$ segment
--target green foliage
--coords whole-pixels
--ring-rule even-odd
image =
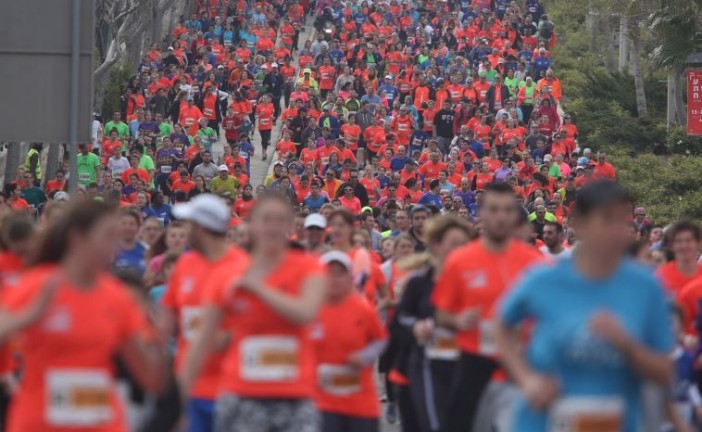
[[[639,154],[619,151],[608,155],[608,159],[617,167],[618,177],[633,193],[637,204],[647,207],[650,216],[654,222],[664,224],[681,217],[702,219],[702,190],[699,186],[699,174],[702,170],[702,156],[693,156],[675,155],[671,157],[658,156],[651,154]]]
[[[104,119],[111,119],[113,111],[119,111],[120,107],[120,98],[129,79],[134,73],[134,67],[127,62],[125,62],[114,65],[110,71],[110,76],[105,88],[104,101],[101,111]]]
[[[675,154],[696,155],[702,155],[702,137],[696,136],[688,136],[684,127],[675,127],[670,130],[666,138],[666,146],[668,151]]]

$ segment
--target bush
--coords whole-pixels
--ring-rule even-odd
[[[645,206],[651,219],[656,223],[665,224],[682,217],[702,219],[702,190],[699,186],[699,174],[702,170],[702,156],[694,156],[674,155],[669,157],[646,154],[637,155],[629,152],[616,151],[608,156],[610,161],[617,169],[617,175],[621,182],[629,188],[636,200],[637,205]]]
[[[666,147],[669,152],[674,154],[691,155],[702,155],[702,137],[696,136],[688,136],[685,128],[678,125],[677,127],[671,128],[666,138]]]

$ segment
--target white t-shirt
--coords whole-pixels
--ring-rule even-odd
[[[572,249],[564,249],[559,253],[555,254],[550,252],[549,248],[545,245],[539,248],[540,251],[546,256],[555,258],[559,259],[570,258],[572,254]]]
[[[112,157],[108,161],[108,168],[112,174],[112,178],[118,178],[130,167],[130,163],[126,157],[122,157],[118,160]]]

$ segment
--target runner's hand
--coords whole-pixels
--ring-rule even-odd
[[[434,325],[433,321],[430,319],[425,319],[423,320],[419,320],[414,324],[413,329],[413,333],[415,338],[419,344],[425,344],[431,337],[433,333]]]
[[[528,402],[531,407],[538,410],[545,410],[556,400],[560,392],[559,385],[556,379],[546,376],[534,373],[531,373],[523,383],[521,387]]]
[[[476,326],[480,318],[480,308],[476,308],[478,307],[468,309],[462,312],[456,317],[455,321],[455,325],[457,330],[470,330]]]
[[[595,313],[590,319],[589,326],[592,333],[610,343],[620,350],[625,351],[631,346],[631,338],[618,319],[611,312],[604,310],[602,310]]]
[[[364,362],[363,357],[360,353],[352,353],[347,359],[347,364],[352,367],[359,369],[361,369],[365,366]]]

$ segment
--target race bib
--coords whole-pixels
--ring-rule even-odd
[[[183,307],[181,314],[181,331],[184,339],[189,342],[192,342],[198,334],[202,324],[203,316],[203,309],[200,307]]]
[[[361,392],[361,382],[360,371],[347,365],[320,364],[317,369],[320,388],[326,393],[335,396],[349,396]]]
[[[401,123],[399,123],[398,126],[398,131],[407,131],[409,129],[407,124]]]
[[[78,178],[81,182],[87,182],[91,180],[91,177],[89,173],[79,173]]]
[[[450,94],[452,99],[456,99],[460,98],[460,92],[458,91],[451,91]]]
[[[622,432],[624,425],[624,404],[622,398],[612,397],[566,397],[556,402],[549,414],[549,432]]]
[[[491,320],[480,321],[479,328],[479,350],[481,354],[491,356],[497,354],[497,349],[494,338],[494,324]]]
[[[260,121],[260,125],[268,125],[270,120],[266,118],[261,118]]]
[[[432,338],[427,344],[425,348],[425,356],[430,359],[435,360],[457,360],[460,355],[460,350],[457,344],[455,333],[445,328],[435,328]]]
[[[167,165],[163,165],[165,166],[161,166],[160,171],[164,174],[170,174],[172,171],[172,167]]]
[[[212,109],[206,108],[203,110],[203,114],[206,116],[211,116],[215,113],[214,112]]]
[[[240,343],[241,361],[241,378],[247,381],[262,381],[266,382],[285,381],[293,381],[299,377],[299,358],[300,344],[299,339],[291,336],[253,336],[245,339]]]
[[[47,395],[46,420],[52,427],[95,427],[111,421],[115,415],[111,402],[112,380],[106,371],[91,369],[53,369],[48,371],[45,378]]]

